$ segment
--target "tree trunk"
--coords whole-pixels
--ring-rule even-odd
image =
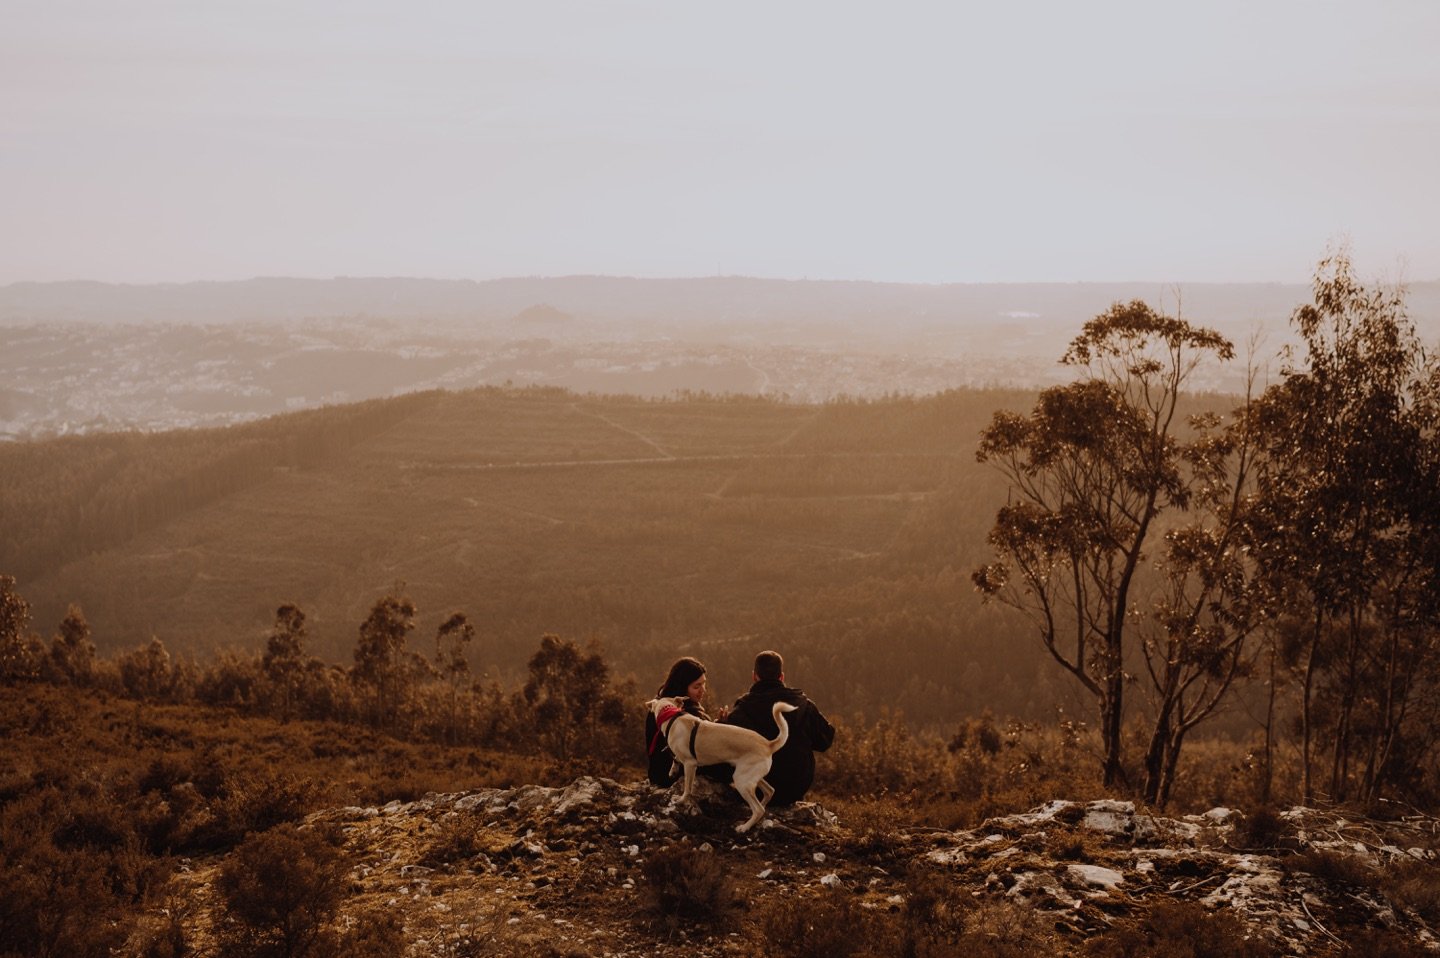
[[[1122,758],[1123,742],[1122,738],[1124,683],[1124,675],[1118,648],[1112,648],[1107,651],[1108,672],[1104,685],[1105,692],[1101,700],[1103,746],[1104,750],[1103,783],[1106,787],[1116,787],[1127,783]]]
[[[1312,699],[1314,676],[1316,671],[1320,631],[1323,624],[1323,613],[1317,607],[1314,627],[1311,638],[1303,685],[1301,717],[1302,729],[1302,799],[1305,805],[1311,804],[1314,798],[1312,771],[1312,748],[1313,730]]]
[[[1159,708],[1160,713],[1148,745],[1145,759],[1146,779],[1144,790],[1144,801],[1151,806],[1162,806],[1163,780],[1165,776],[1166,752],[1171,733],[1171,715],[1174,705],[1167,699],[1161,701]]]
[[[1273,633],[1270,637],[1269,680],[1265,726],[1263,769],[1261,783],[1261,803],[1266,806],[1271,802],[1273,787],[1274,721],[1277,692],[1276,678],[1277,674],[1276,665],[1277,650]]]

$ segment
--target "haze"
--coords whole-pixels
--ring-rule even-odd
[[[1348,237],[1363,271],[1396,279],[1440,279],[1440,195],[1432,172],[1440,147],[1440,7],[1430,2],[1150,4],[730,3],[180,3],[9,1],[0,38],[0,283],[81,279],[139,283],[277,275],[473,278],[582,274],[859,279],[922,283],[1054,281],[1303,282],[1329,242]]]

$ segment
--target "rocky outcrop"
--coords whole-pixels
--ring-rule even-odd
[[[1422,914],[1386,896],[1381,875],[1396,861],[1435,862],[1435,821],[1416,817],[1387,823],[1359,822],[1315,809],[1293,809],[1276,818],[1270,849],[1245,848],[1241,815],[1226,809],[1165,819],[1123,801],[1052,802],[1026,813],[995,818],[972,830],[942,831],[845,822],[815,803],[774,811],[745,837],[732,830],[747,814],[739,800],[715,790],[690,807],[646,785],[583,777],[563,789],[534,786],[426,796],[416,801],[327,810],[311,816],[306,825],[341,835],[355,867],[342,921],[376,908],[401,915],[414,954],[520,954],[544,944],[544,954],[613,956],[653,954],[659,945],[683,943],[688,955],[752,954],[742,921],[690,928],[656,913],[644,863],[663,849],[678,845],[715,856],[733,881],[741,901],[754,905],[781,897],[847,893],[863,908],[900,910],[916,871],[938,875],[975,898],[1024,903],[1075,939],[1099,933],[1160,901],[1185,900],[1230,910],[1289,954],[1321,953],[1334,945],[1343,929],[1382,927],[1398,930],[1419,945],[1440,949]],[[1363,864],[1348,874],[1378,876],[1369,885],[1313,872],[1316,862]],[[190,874],[199,891],[212,879],[215,864]]]

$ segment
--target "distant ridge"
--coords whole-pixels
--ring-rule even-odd
[[[1177,285],[1142,282],[924,285],[834,280],[786,280],[731,277],[660,279],[596,276],[512,278],[485,281],[396,278],[258,278],[240,281],[132,285],[79,281],[11,284],[0,288],[0,322],[177,323],[284,322],[309,318],[351,317],[504,321],[539,303],[578,318],[603,321],[850,321],[886,317],[987,321],[1025,312],[1045,320],[1072,323],[1118,300],[1139,298],[1173,307]],[[1309,295],[1306,284],[1180,284],[1186,314],[1199,321],[1283,318]],[[1412,286],[1412,302],[1440,306],[1440,282]]]

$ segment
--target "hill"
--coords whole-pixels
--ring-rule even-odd
[[[601,641],[619,668],[651,684],[680,653],[700,655],[722,700],[742,690],[754,652],[771,645],[788,653],[791,677],[836,710],[873,713],[894,704],[919,721],[946,720],[987,706],[1008,714],[1043,714],[1065,698],[1020,623],[981,607],[968,580],[1004,492],[1001,481],[974,461],[975,438],[996,408],[1028,408],[1027,393],[959,390],[930,397],[804,405],[754,399],[645,401],[621,397],[583,397],[555,390],[487,390],[426,394],[294,414],[225,430],[94,436],[0,446],[3,513],[13,517],[0,541],[0,569],[13,570],[41,625],[58,622],[71,601],[83,606],[103,654],[161,637],[171,651],[206,656],[229,646],[257,650],[279,604],[294,601],[309,615],[312,648],[324,658],[348,662],[360,623],[377,597],[402,587],[421,609],[413,642],[424,650],[442,619],[462,609],[478,627],[474,670],[513,677],[543,632]]]

